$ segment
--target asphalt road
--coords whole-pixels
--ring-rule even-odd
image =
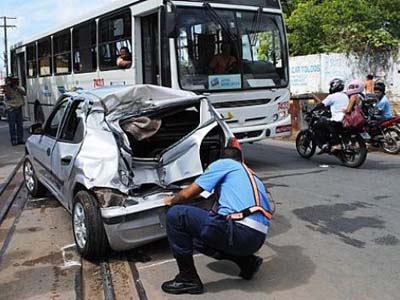
[[[258,253],[264,260],[261,270],[252,281],[245,281],[237,278],[238,268],[229,262],[219,262],[201,255],[196,256],[196,264],[208,292],[202,297],[186,296],[181,299],[302,299],[398,299],[400,274],[400,222],[398,217],[400,210],[400,156],[391,156],[378,153],[369,154],[367,161],[360,169],[351,169],[344,167],[333,157],[324,155],[305,160],[298,156],[292,143],[269,141],[261,144],[249,145],[244,147],[248,163],[262,178],[272,193],[277,204],[277,209],[266,244]],[[162,294],[159,288],[160,282],[174,277],[176,270],[175,264],[171,259],[166,243],[159,243],[142,250],[153,259],[138,266],[142,282],[150,299],[179,299],[173,296]]]
[[[343,167],[334,157],[324,155],[305,160],[299,157],[292,143],[274,141],[244,146],[248,164],[258,173],[272,193],[278,207],[266,243],[258,253],[264,260],[261,270],[253,280],[247,281],[237,278],[238,268],[229,262],[219,261],[197,254],[194,258],[207,292],[199,296],[171,296],[161,292],[160,284],[176,275],[176,266],[165,240],[150,244],[135,251],[137,269],[148,299],[229,299],[234,300],[255,299],[397,299],[400,292],[400,222],[398,217],[400,210],[400,155],[394,156],[378,153],[369,153],[366,163],[359,170]],[[3,294],[4,299],[13,299],[12,295],[18,295],[25,299],[47,299],[55,295],[60,299],[71,299],[75,265],[65,262],[65,249],[72,243],[70,217],[59,205],[50,204],[36,206],[28,203],[27,210],[22,213],[0,267],[0,289],[9,293]],[[44,272],[48,275],[41,284],[35,276]]]

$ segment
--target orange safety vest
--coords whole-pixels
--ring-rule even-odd
[[[260,203],[260,199],[259,192],[255,178],[254,173],[243,163],[242,162],[243,168],[244,168],[252,186],[253,194],[255,202],[255,205],[247,208],[239,212],[233,213],[228,215],[227,217],[228,219],[237,220],[241,220],[254,213],[259,212],[263,214],[268,220],[272,220],[272,212],[269,211],[263,208]]]

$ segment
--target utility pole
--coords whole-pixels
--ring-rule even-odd
[[[7,29],[17,27],[14,25],[7,25],[7,19],[11,19],[15,20],[17,18],[13,17],[9,17],[3,16],[3,25],[0,25],[0,27],[3,27],[4,29],[4,44],[5,48],[4,53],[4,60],[6,73],[6,77],[9,73],[8,62],[8,53],[7,34]]]

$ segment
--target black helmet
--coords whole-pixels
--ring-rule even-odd
[[[345,82],[340,78],[335,78],[330,81],[330,85],[329,92],[330,94],[343,91],[345,86]]]
[[[376,90],[381,91],[384,95],[385,93],[386,87],[384,83],[382,82],[376,82],[374,86],[374,90]]]

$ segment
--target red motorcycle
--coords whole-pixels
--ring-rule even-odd
[[[372,96],[368,97],[368,93],[366,99],[362,103],[362,108],[366,118],[366,122],[365,127],[371,138],[368,142],[371,143],[372,146],[380,148],[385,152],[391,154],[396,154],[400,152],[400,116],[392,118],[388,120],[380,121],[377,117],[379,114],[375,107],[376,98]]]

